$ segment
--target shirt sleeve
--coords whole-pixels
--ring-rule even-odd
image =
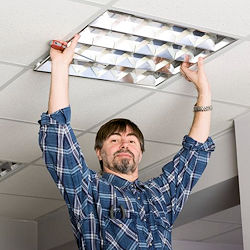
[[[163,168],[162,173],[159,177],[152,179],[153,186],[158,187],[160,192],[164,197],[167,212],[171,214],[171,224],[173,224],[178,215],[182,209],[185,202],[190,194],[190,192],[201,176],[206,167],[212,151],[214,151],[215,147],[213,141],[209,136],[205,143],[198,142],[186,135],[183,139],[182,145],[182,149],[176,154],[172,161],[166,164]]]
[[[49,172],[56,183],[61,193],[67,204],[73,226],[73,227],[77,228],[77,223],[80,223],[87,214],[89,208],[88,203],[93,203],[92,189],[91,187],[97,178],[97,174],[88,168],[86,164],[82,153],[73,131],[70,125],[70,120],[71,112],[70,107],[66,107],[66,108],[59,110],[52,114],[43,113],[39,122],[40,126],[39,135],[39,144],[42,151],[45,162]]]

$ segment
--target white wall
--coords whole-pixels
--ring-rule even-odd
[[[250,237],[249,239],[250,231],[250,201],[249,197],[250,183],[249,179],[250,177],[250,162],[249,158],[250,150],[250,113],[240,117],[235,120],[235,130],[236,140],[237,160],[238,168],[239,184],[240,196],[241,210],[242,222],[243,242],[245,250],[250,250]]]
[[[0,250],[37,250],[37,222],[34,221],[18,220],[4,218],[0,218]]]

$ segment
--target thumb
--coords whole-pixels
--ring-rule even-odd
[[[74,51],[75,48],[77,44],[80,37],[80,35],[79,34],[75,34],[75,35],[72,41],[71,42],[70,47],[69,45],[70,50]]]

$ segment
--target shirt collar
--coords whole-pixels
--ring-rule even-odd
[[[137,179],[133,182],[131,182],[125,179],[113,174],[107,173],[103,173],[102,175],[102,179],[103,178],[109,182],[111,184],[120,188],[124,189],[129,186],[133,186],[133,184],[135,188],[136,187],[141,190],[144,188],[144,184],[140,181]]]

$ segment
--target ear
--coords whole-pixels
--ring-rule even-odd
[[[94,150],[96,151],[96,155],[97,155],[99,161],[102,160],[101,154],[101,150],[99,149]]]

